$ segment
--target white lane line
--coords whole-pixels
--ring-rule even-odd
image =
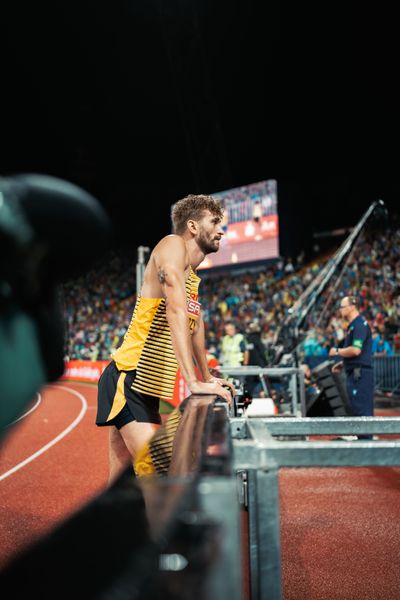
[[[19,421],[27,416],[36,409],[39,404],[41,403],[42,397],[40,393],[37,393],[37,400],[33,406],[27,411],[24,413],[17,419],[8,424],[7,427],[9,427],[12,425],[13,425]]]
[[[31,462],[61,440],[64,437],[74,429],[82,419],[86,412],[88,407],[86,400],[82,394],[68,387],[62,386],[62,389],[76,396],[81,400],[82,406],[80,413],[72,423],[68,427],[52,440],[36,452],[25,459],[6,472],[0,475],[0,481],[11,475]],[[48,385],[45,387],[54,387],[60,390],[60,386],[52,385]]]

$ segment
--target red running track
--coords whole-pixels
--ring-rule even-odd
[[[1,568],[17,552],[54,527],[104,489],[107,479],[107,430],[95,426],[96,386],[72,382],[46,386],[41,392],[40,403],[37,398],[25,410],[34,409],[9,429],[0,446],[0,564]]]
[[[281,469],[279,477],[280,491],[282,579],[284,600],[400,600],[400,467]],[[376,416],[399,416],[399,411],[387,410],[375,410]],[[382,439],[392,439],[400,436],[378,436]]]
[[[281,540],[283,600],[400,600],[400,468],[282,469],[280,475]],[[96,386],[63,382],[43,388],[40,402],[35,399],[25,412],[32,411],[10,428],[0,447],[0,569],[16,554],[54,527],[102,491],[107,482],[107,430],[95,426]],[[382,410],[376,414],[390,414]]]

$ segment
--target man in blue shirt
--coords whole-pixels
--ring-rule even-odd
[[[349,322],[347,334],[342,347],[330,349],[329,356],[343,358],[343,362],[336,363],[331,370],[335,373],[339,373],[344,368],[345,369],[348,400],[354,416],[374,416],[374,380],[372,364],[372,333],[367,321],[358,311],[356,299],[352,296],[345,296],[340,303],[340,312],[342,317]],[[360,435],[358,439],[372,439],[371,435]]]
[[[383,333],[375,335],[377,337],[373,337],[372,346],[372,354],[376,356],[394,356],[394,351],[389,341],[388,341]]]

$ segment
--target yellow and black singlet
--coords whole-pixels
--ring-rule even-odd
[[[124,337],[124,341],[112,356],[118,369],[122,371],[136,370],[136,375],[131,389],[167,400],[172,400],[178,364],[173,349],[170,329],[166,317],[166,302],[164,298],[146,298],[138,296],[129,327]],[[200,314],[200,305],[198,301],[198,290],[201,279],[190,269],[189,277],[186,281],[187,310],[188,314],[190,331],[193,333],[196,322]]]

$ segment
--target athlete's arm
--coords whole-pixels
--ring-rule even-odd
[[[185,272],[187,265],[187,251],[183,239],[178,236],[171,236],[162,240],[154,254],[155,265],[159,282],[166,301],[166,316],[170,329],[173,348],[181,373],[192,393],[211,394],[217,394],[223,397],[231,403],[231,397],[228,391],[216,382],[205,383],[198,380],[196,376],[192,353],[192,346],[187,309],[185,281]]]
[[[206,382],[217,383],[222,386],[227,387],[231,390],[232,395],[235,395],[236,391],[232,383],[222,378],[217,378],[210,373],[206,357],[205,340],[205,331],[204,322],[201,314],[200,313],[192,338],[193,355],[203,379]]]
[[[200,313],[194,331],[191,337],[193,351],[193,355],[196,361],[197,365],[202,377],[203,381],[208,381],[212,377],[209,371],[206,355],[205,342],[205,331],[204,322]]]
[[[189,387],[197,380],[193,362],[187,308],[185,282],[185,271],[187,264],[187,255],[185,243],[179,236],[171,236],[160,243],[154,256],[157,273],[157,277],[166,301],[166,315],[171,333],[173,347],[181,372]]]

